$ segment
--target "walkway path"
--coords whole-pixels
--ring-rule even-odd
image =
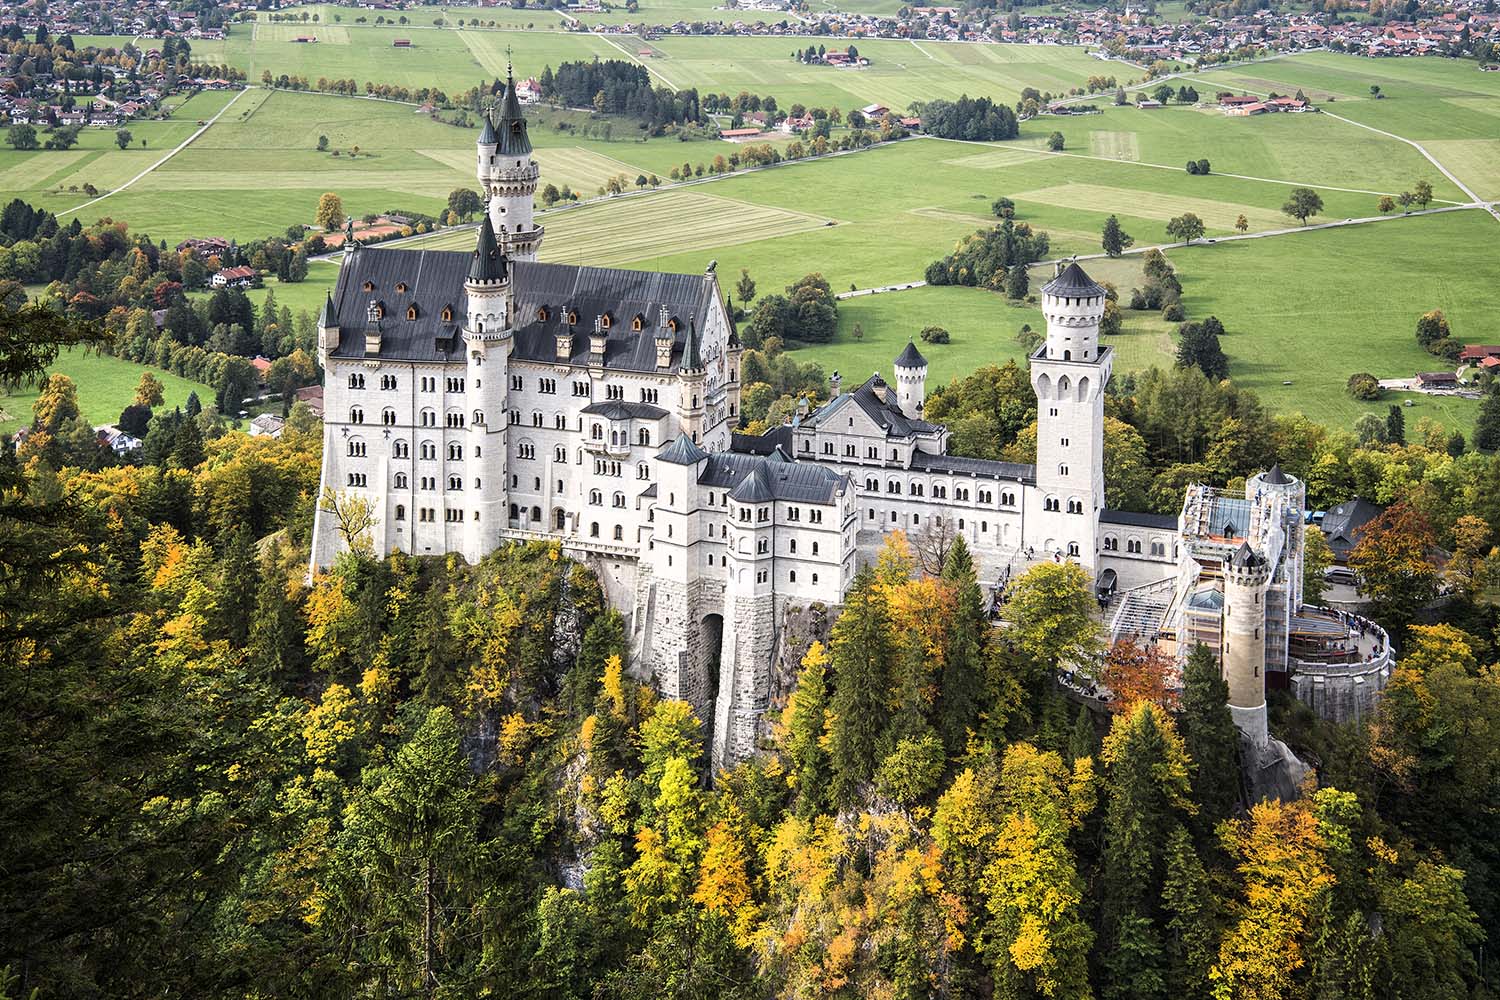
[[[56,213],[59,219],[76,213],[110,196],[126,189],[165,163],[189,145],[216,123],[223,114],[229,110],[247,90],[252,88],[247,87],[241,90],[217,113],[180,144],[160,159],[121,185],[78,206]]]
[[[1410,145],[1437,168],[1447,178],[1474,201],[1486,209],[1491,215],[1500,221],[1500,212],[1495,203],[1486,202],[1438,160],[1424,147],[1418,142],[1339,115],[1324,111],[1323,113],[1335,119],[1357,127],[1365,129]]]

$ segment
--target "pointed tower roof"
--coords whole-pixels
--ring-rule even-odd
[[[708,453],[694,443],[688,434],[680,434],[673,442],[658,454],[658,459],[669,464],[688,465],[693,465],[708,458]]]
[[[482,112],[482,129],[477,141],[477,145],[489,146],[497,145],[497,135],[492,121],[489,112]]]
[[[506,279],[508,270],[506,257],[497,242],[494,230],[487,209],[479,230],[477,243],[468,273],[468,279],[472,281],[494,281]]]
[[[331,295],[331,291],[325,293],[325,302],[320,313],[318,323],[320,327],[327,328],[337,327],[337,318],[334,303]]]
[[[894,362],[895,367],[916,368],[924,368],[928,365],[927,361],[915,346],[913,341],[909,339],[908,344]]]
[[[1272,485],[1288,485],[1292,480],[1280,469],[1279,462],[1274,464],[1265,477],[1265,482]]]
[[[742,503],[763,503],[774,499],[774,494],[765,463],[757,463],[751,474],[745,477],[731,492],[731,498]]]
[[[701,362],[698,340],[695,324],[690,321],[682,359],[679,370],[686,372],[693,372],[702,370],[703,366]]]
[[[1071,262],[1052,280],[1043,287],[1043,294],[1065,297],[1091,297],[1105,295],[1105,289],[1097,283],[1075,262]]]
[[[505,91],[499,106],[495,126],[498,133],[499,152],[504,155],[523,155],[531,153],[532,148],[527,131],[527,125],[518,100],[512,72],[508,64]]]

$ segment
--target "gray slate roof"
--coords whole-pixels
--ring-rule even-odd
[[[895,367],[916,368],[926,368],[928,363],[924,356],[915,348],[914,341],[910,340],[906,346],[894,362]]]
[[[811,463],[792,462],[777,451],[768,457],[731,452],[719,452],[711,454],[698,480],[701,485],[731,490],[731,496],[742,502],[753,503],[774,500],[820,504],[832,503],[837,492],[846,485],[846,477],[830,469]]]
[[[1072,262],[1058,275],[1043,287],[1044,294],[1065,297],[1092,297],[1105,295],[1105,289],[1093,280],[1076,262]]]
[[[900,410],[895,391],[888,388],[886,401],[882,402],[876,391],[877,387],[887,387],[884,381],[877,373],[856,389],[839,395],[812,412],[803,422],[816,426],[840,413],[847,406],[857,406],[890,436],[903,437],[915,434],[936,432],[941,426],[921,419],[909,419]]]
[[[1104,509],[1100,515],[1100,522],[1126,526],[1172,530],[1176,530],[1179,518],[1175,515]]]
[[[912,454],[912,470],[942,474],[966,475],[999,480],[1010,480],[1033,485],[1036,480],[1036,466],[1032,464],[1012,463],[959,456],[931,454],[919,451]]]
[[[672,354],[674,370],[682,363],[690,328],[705,329],[712,311],[718,308],[718,287],[712,277],[513,260],[509,262],[517,320],[512,357],[547,363],[556,361],[556,335],[569,331],[565,321],[569,308],[577,314],[569,360],[576,365],[588,365],[595,317],[608,313],[613,321],[606,335],[605,367],[650,373],[657,370],[655,340],[662,308],[679,321]],[[340,325],[340,343],[333,357],[363,358],[366,307],[371,299],[385,304],[385,318],[380,322],[381,358],[410,361],[456,361],[463,357],[461,330],[467,303],[464,282],[474,257],[471,252],[404,249],[358,248],[343,264],[333,296],[332,318]],[[631,319],[640,314],[644,329],[631,331]],[[415,302],[419,317],[406,320],[407,307]],[[451,307],[452,321],[441,320],[443,307]],[[548,310],[548,320],[537,319],[542,306]],[[403,294],[395,290],[402,282],[408,287]],[[363,291],[366,280],[373,290]]]
[[[669,445],[657,454],[658,461],[681,465],[692,465],[709,458],[708,453],[692,441],[691,437],[686,434],[681,434]]]
[[[635,419],[658,420],[668,415],[667,411],[660,407],[645,403],[613,400],[592,403],[582,409],[582,414],[597,415],[613,420]]]
[[[495,130],[497,134],[498,154],[516,156],[530,154],[532,150],[525,119],[516,96],[513,76],[508,74],[505,91],[495,116]]]

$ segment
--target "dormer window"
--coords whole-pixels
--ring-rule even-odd
[[[398,282],[395,288],[397,293],[404,294],[408,289],[406,282]]]
[[[383,303],[377,302],[373,307],[374,315],[376,319],[383,319],[385,312]]]
[[[612,322],[612,317],[610,313],[606,312],[601,317],[601,328],[606,330],[610,329]]]
[[[678,320],[674,317],[668,320],[668,329],[674,334],[678,331],[679,325]]]
[[[362,285],[362,290],[366,292],[370,292],[374,290],[374,286],[372,282],[367,279]]]
[[[643,327],[643,316],[640,314],[636,314],[631,323],[631,330],[637,332],[641,331]]]
[[[540,306],[537,311],[537,322],[545,322],[548,318],[549,314],[546,306]]]
[[[577,325],[577,315],[576,310],[570,310],[567,314],[567,325],[572,326]]]
[[[451,306],[445,306],[441,313],[441,318],[443,322],[451,322],[453,318],[453,312]]]
[[[413,303],[407,308],[406,316],[407,320],[412,321],[416,320],[419,314],[417,305]]]

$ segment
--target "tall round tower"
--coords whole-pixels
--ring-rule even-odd
[[[1229,689],[1229,708],[1237,727],[1257,746],[1264,746],[1268,741],[1264,670],[1265,666],[1266,592],[1272,568],[1265,558],[1244,542],[1224,564],[1224,625],[1221,664]]]
[[[466,351],[465,394],[466,411],[457,423],[463,428],[464,456],[456,474],[462,477],[463,491],[451,495],[452,501],[464,501],[463,548],[465,559],[475,563],[499,544],[499,531],[506,524],[507,428],[507,390],[509,353],[512,345],[513,295],[508,261],[487,215],[481,222],[477,243],[464,285],[468,309],[462,334]]]
[[[1281,518],[1285,527],[1285,541],[1284,548],[1285,568],[1282,576],[1286,579],[1289,606],[1293,613],[1301,606],[1303,598],[1303,577],[1305,522],[1305,483],[1283,472],[1278,464],[1273,464],[1272,468],[1249,479],[1246,486],[1247,497],[1273,501],[1279,505]]]
[[[903,414],[909,419],[920,419],[925,403],[925,382],[929,363],[916,348],[913,341],[909,340],[908,344],[894,362],[898,404]]]
[[[487,212],[502,247],[512,259],[535,260],[543,237],[543,228],[536,225],[533,215],[534,201],[539,179],[539,166],[533,158],[526,122],[517,96],[512,72],[508,69],[505,92],[492,120],[488,113],[478,141],[478,180],[488,203]]]
[[[1077,263],[1071,263],[1042,288],[1042,308],[1047,321],[1046,342],[1030,358],[1030,374],[1038,405],[1036,489],[1028,491],[1027,538],[1046,557],[1059,556],[1074,560],[1093,572],[1097,565],[1099,553],[1098,525],[1105,502],[1103,467],[1103,399],[1112,368],[1112,350],[1098,346],[1098,327],[1104,313],[1106,289],[1090,278]]]

